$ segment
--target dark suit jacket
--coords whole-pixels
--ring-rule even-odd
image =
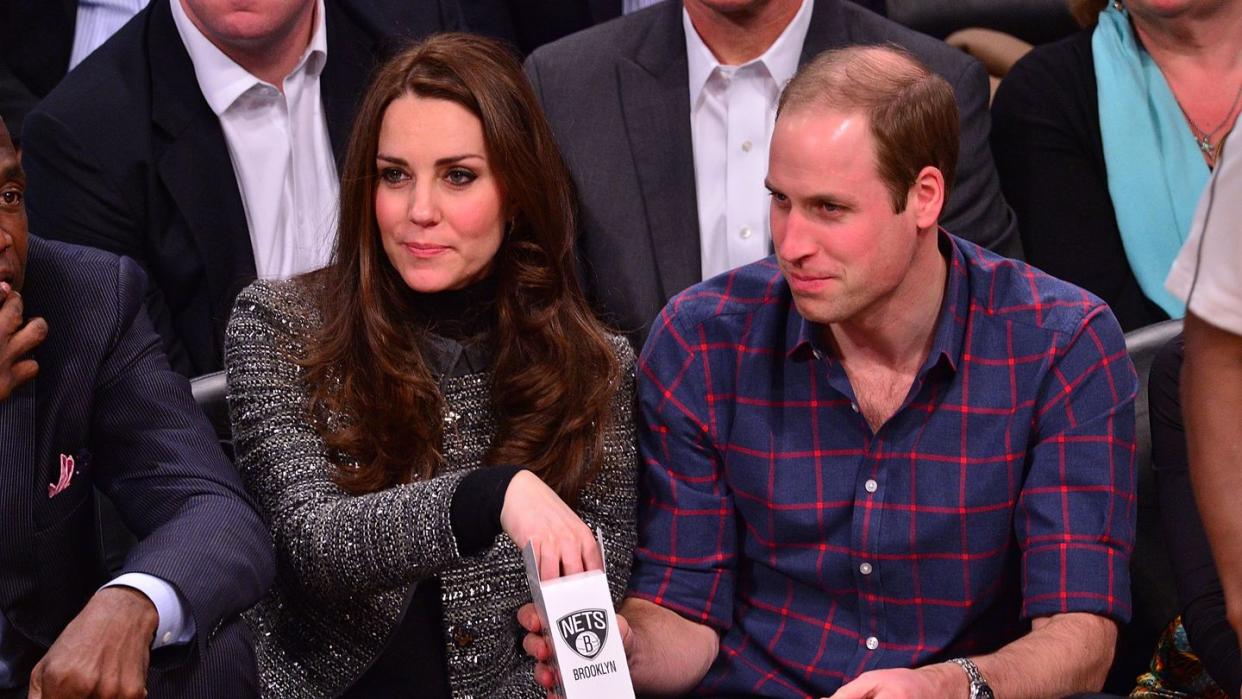
[[[0,5],[0,117],[4,118],[15,141],[19,135],[23,118],[66,74],[72,49],[78,4],[77,0],[1,0]]]
[[[20,130],[25,116],[67,73],[76,24],[77,0],[1,0],[0,5],[0,116],[5,122],[15,142],[19,142]]]
[[[466,25],[474,32],[504,40],[516,48],[524,56],[540,46],[583,29],[619,16],[622,10],[622,0],[460,0]]]
[[[244,209],[222,129],[199,89],[192,64],[174,24],[168,0],[156,0],[73,71],[26,119],[23,134],[23,161],[28,177],[28,209],[31,232],[108,250],[137,259],[152,278],[148,307],[175,369],[190,376],[220,369],[225,324],[236,294],[255,277],[255,266]],[[354,113],[374,65],[401,40],[461,25],[455,0],[326,0],[328,58],[320,83],[332,146],[339,160],[344,152]]]
[[[641,343],[652,321],[671,296],[702,280],[685,45],[680,2],[670,1],[579,33],[539,49],[525,63],[573,175],[581,206],[580,256],[586,271],[586,285],[605,319]],[[988,146],[988,80],[978,62],[938,41],[909,30],[845,0],[816,0],[801,59],[803,63],[826,49],[855,44],[895,42],[914,53],[953,85],[962,117],[962,144],[956,178],[942,223],[951,232],[1011,257],[1020,254],[1015,219],[1002,197]]]
[[[0,563],[0,605],[14,630],[42,653],[105,581],[95,525],[95,487],[110,497],[139,541],[126,557],[122,572],[143,572],[165,580],[180,592],[197,627],[196,643],[181,654],[187,658],[206,651],[221,625],[258,600],[275,574],[268,531],[250,503],[237,474],[220,449],[210,426],[192,399],[187,380],[170,369],[143,307],[145,277],[133,261],[95,250],[31,237],[24,298],[26,317],[44,317],[49,325],[49,336],[33,353],[41,371],[0,405]],[[53,495],[49,485],[62,483],[62,461],[74,460],[68,487]]]

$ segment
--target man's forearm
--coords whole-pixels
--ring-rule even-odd
[[[699,683],[715,659],[719,646],[719,639],[715,629],[688,620],[674,612],[641,599],[627,598],[619,611],[628,621],[633,638],[628,650],[631,676],[636,692],[647,694],[678,696],[687,693]]]
[[[1242,490],[1242,384],[1242,337],[1217,328],[1189,313],[1185,322],[1185,358],[1181,378],[1182,403],[1186,427],[1190,474],[1200,516],[1210,543],[1225,596],[1228,618],[1236,633],[1242,626],[1242,509],[1238,509],[1238,497]]]
[[[1117,633],[1116,624],[1108,618],[1086,613],[1067,613],[1034,620],[1030,633],[989,655],[972,658],[996,696],[1008,699],[1042,699],[1100,690],[1111,664]]]

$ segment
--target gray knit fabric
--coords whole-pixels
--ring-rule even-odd
[[[305,356],[307,342],[322,322],[302,281],[256,282],[241,293],[228,327],[225,355],[237,465],[271,529],[277,553],[277,579],[269,595],[245,615],[255,632],[263,696],[290,699],[333,696],[345,690],[378,657],[406,605],[416,581],[438,575],[442,586],[443,632],[450,684],[454,697],[544,697],[533,679],[533,662],[521,651],[516,609],[530,599],[518,550],[503,533],[480,555],[461,557],[450,529],[450,503],[462,476],[481,465],[495,431],[489,407],[489,373],[472,374],[444,381],[444,471],[436,477],[363,496],[348,495],[331,481],[335,462],[311,422],[308,395],[296,358]],[[625,340],[614,336],[613,344],[623,369],[606,443],[603,470],[582,494],[577,512],[590,527],[604,530],[609,582],[615,603],[628,583],[635,543],[636,457],[633,416],[634,354]],[[334,414],[328,421],[348,419]]]

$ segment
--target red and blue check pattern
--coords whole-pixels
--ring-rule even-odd
[[[1130,613],[1128,562],[1135,529],[1134,400],[1137,382],[1120,329],[1108,308],[1094,296],[1029,267],[943,233],[950,271],[932,349],[901,409],[874,435],[855,405],[846,373],[793,305],[788,286],[771,258],[694,286],[671,301],[655,324],[640,362],[640,448],[644,462],[639,547],[631,592],[721,631],[721,652],[697,691],[709,695],[824,696],[868,669],[917,666],[958,656],[989,652],[1025,633],[1030,619],[1065,612],[1090,612],[1125,621]]]

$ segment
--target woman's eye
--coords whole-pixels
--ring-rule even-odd
[[[398,168],[389,167],[381,168],[380,176],[383,181],[389,184],[397,184],[403,181],[406,177],[405,173]]]
[[[0,204],[9,207],[15,207],[21,205],[23,201],[23,192],[20,190],[11,189],[0,192]]]
[[[478,178],[474,173],[468,170],[460,168],[453,168],[446,173],[445,177],[449,183],[458,186],[466,185]]]

